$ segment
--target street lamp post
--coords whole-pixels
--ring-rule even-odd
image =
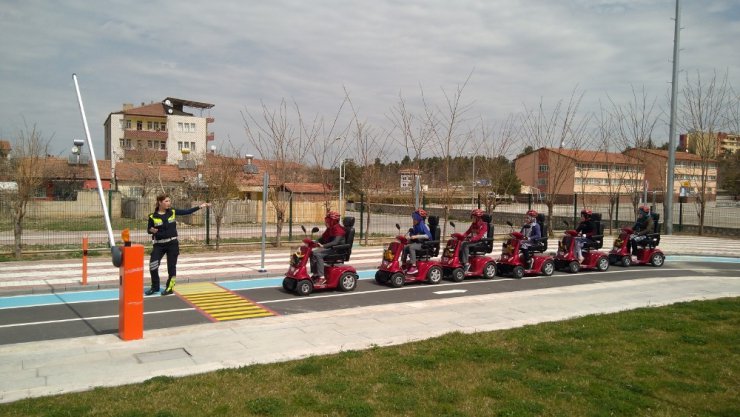
[[[477,154],[473,151],[469,151],[468,154],[472,154],[473,155],[472,164],[473,177],[472,196],[472,204],[475,205],[476,197],[475,191],[476,183],[475,158],[476,159]]]
[[[346,175],[346,163],[354,160],[350,158],[345,159],[340,162],[339,171],[339,196],[338,209],[341,215],[344,216],[344,200],[343,202],[344,194],[344,182]]]

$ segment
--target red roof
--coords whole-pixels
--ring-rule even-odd
[[[284,186],[285,190],[296,193],[307,194],[323,194],[331,191],[331,187],[327,184],[315,183],[285,183]]]
[[[552,148],[544,148],[552,152],[557,153],[575,160],[579,162],[593,162],[613,164],[636,165],[640,162],[634,158],[622,153],[587,150],[553,148]]]

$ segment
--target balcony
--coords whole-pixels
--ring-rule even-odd
[[[166,140],[168,137],[168,131],[155,131],[143,130],[125,129],[124,132],[124,139],[149,140]]]
[[[207,134],[206,137],[207,142],[215,140],[215,133],[213,132],[211,132]]]

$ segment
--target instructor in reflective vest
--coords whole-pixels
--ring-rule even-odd
[[[151,254],[149,266],[151,277],[151,287],[144,294],[149,295],[160,293],[160,281],[158,269],[163,256],[167,255],[168,278],[165,288],[161,290],[161,296],[172,294],[176,280],[176,266],[179,253],[179,246],[177,238],[176,215],[187,215],[205,207],[209,207],[211,203],[204,203],[198,206],[187,209],[172,209],[169,195],[161,194],[157,196],[156,210],[149,215],[147,231],[152,235],[153,248]]]

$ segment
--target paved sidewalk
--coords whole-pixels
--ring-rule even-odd
[[[64,260],[21,262],[0,262],[0,296],[40,293],[116,288],[119,282],[118,269],[112,266],[109,257],[89,257],[88,270],[88,283],[85,287],[81,283],[81,260]],[[291,247],[266,251],[264,265],[268,272],[264,273],[257,272],[262,268],[261,252],[256,252],[187,253],[180,255],[178,263],[178,282],[217,281],[281,275],[286,271]],[[667,255],[686,255],[740,257],[740,239],[728,239],[680,235],[662,236],[660,247]],[[376,267],[381,260],[382,246],[362,247],[358,246],[353,249],[351,264],[360,269],[370,269]],[[497,256],[504,236],[496,235],[493,256]],[[549,240],[549,251],[556,251],[559,235]],[[609,235],[604,239],[606,251],[611,247],[614,237]],[[166,276],[166,266],[164,262],[160,268],[160,276]],[[149,282],[149,274],[145,271],[145,283]],[[148,256],[145,260],[145,268],[148,261]]]
[[[344,351],[399,344],[429,338],[455,331],[470,332],[489,331],[598,313],[608,313],[641,307],[665,305],[677,302],[740,296],[740,274],[732,277],[708,271],[704,275],[675,278],[653,278],[494,294],[405,303],[216,323],[146,331],[143,340],[124,342],[116,334],[0,346],[0,402],[9,402],[24,398],[87,390],[99,386],[113,386],[141,382],[160,375],[181,376],[253,364],[284,361]],[[686,236],[663,237],[661,247],[669,256],[683,254],[739,257],[740,241]],[[380,247],[357,250],[358,260],[366,255],[368,265],[377,265]],[[47,272],[66,270],[58,260],[50,263],[35,262],[26,266],[45,267]],[[214,271],[213,259],[194,262],[191,271]],[[15,274],[18,263],[0,264],[0,276],[7,284],[7,274]],[[249,258],[252,254],[228,262],[242,262],[241,269],[260,265],[260,259]],[[287,252],[274,254],[276,266],[287,259]],[[188,253],[182,257],[184,268],[188,259],[198,258]],[[277,270],[282,274],[284,264]]]

